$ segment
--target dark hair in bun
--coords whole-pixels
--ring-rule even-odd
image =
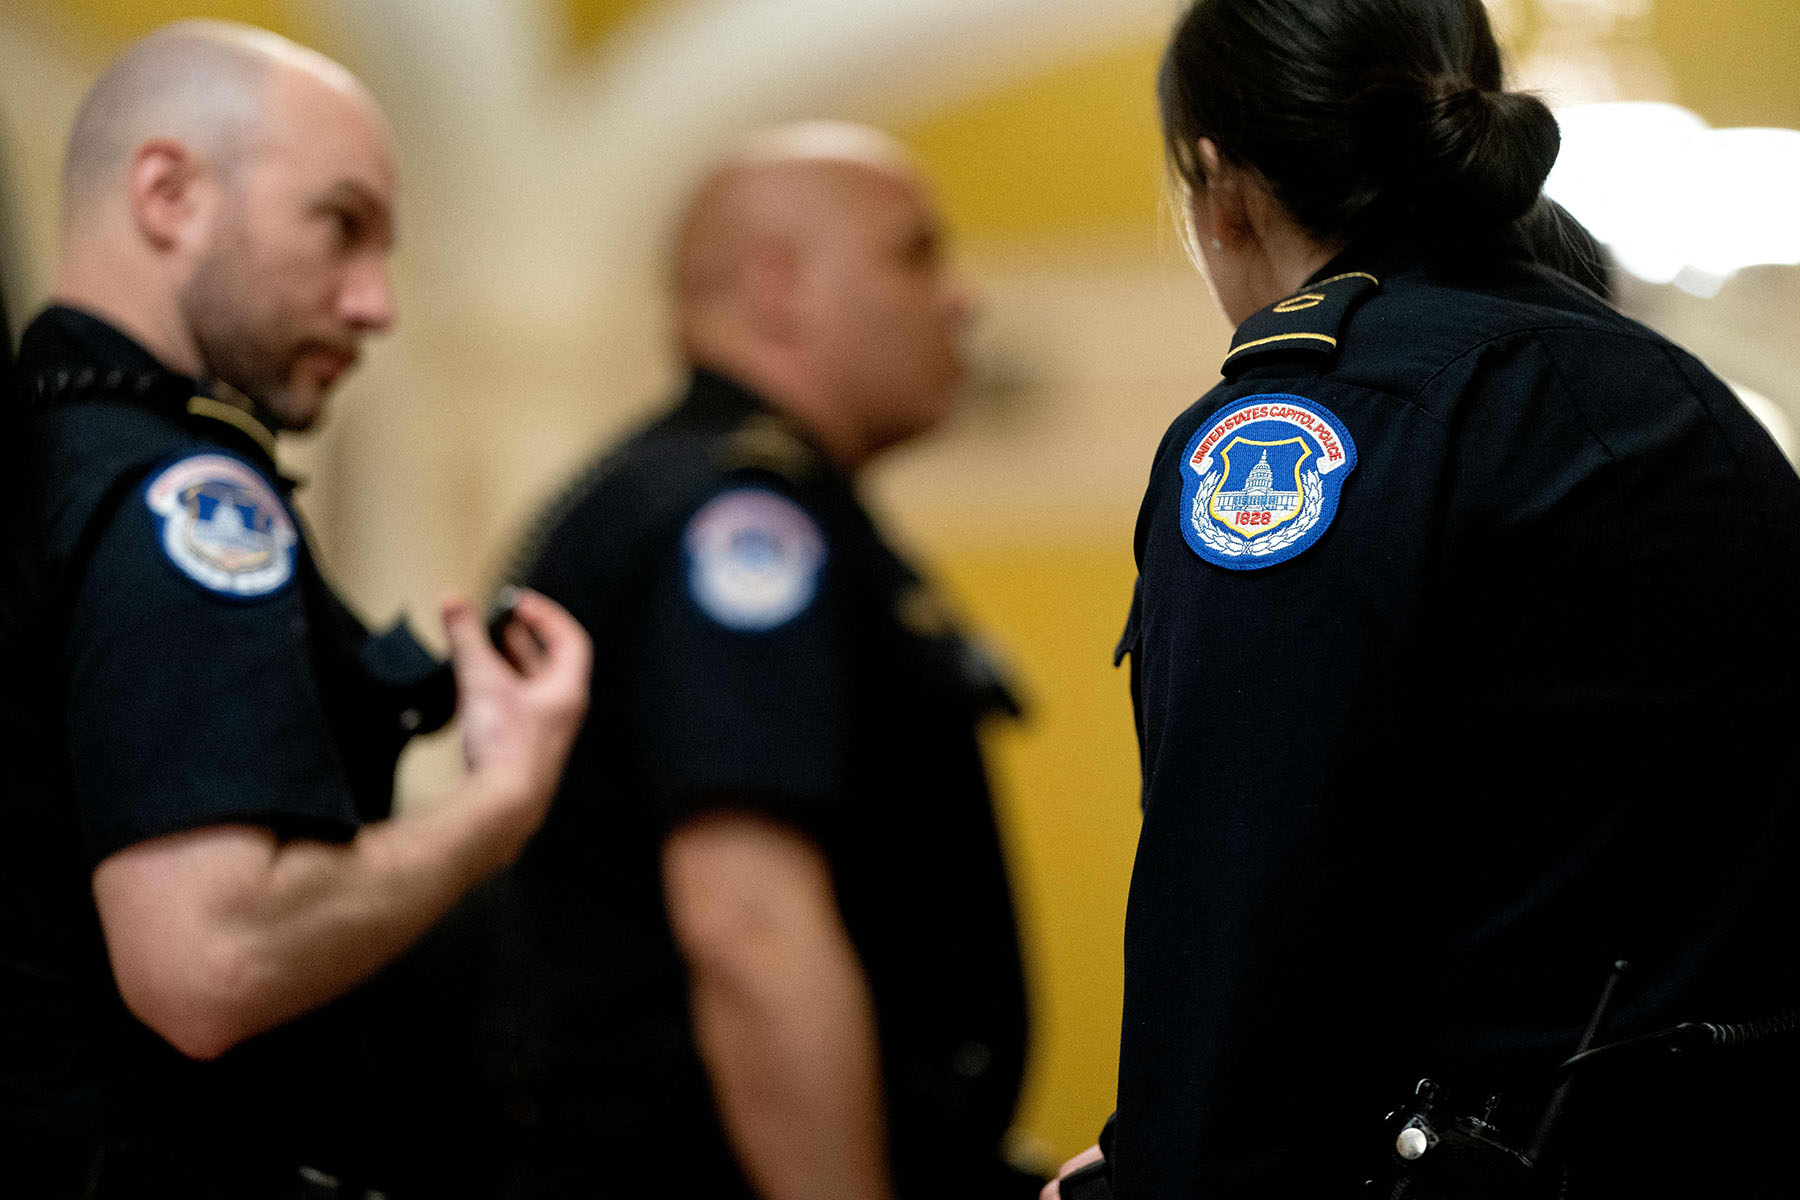
[[[1294,218],[1318,236],[1416,245],[1428,250],[1487,243],[1534,207],[1561,143],[1555,118],[1536,96],[1503,91],[1500,57],[1481,0],[1197,0],[1178,23],[1162,63],[1158,87],[1166,149],[1173,171],[1194,188],[1206,183],[1196,150],[1198,138],[1211,138],[1223,157],[1259,171]]]

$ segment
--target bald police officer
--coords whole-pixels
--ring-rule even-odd
[[[467,601],[445,603],[456,687],[404,631],[373,637],[320,577],[275,461],[275,430],[310,428],[366,335],[386,329],[395,311],[387,272],[397,185],[388,131],[372,97],[339,65],[259,29],[185,22],[134,44],[96,83],[77,117],[66,158],[62,256],[52,305],[24,333],[20,365],[34,474],[10,518],[15,528],[1,638],[7,662],[0,719],[12,785],[0,813],[0,1123],[9,1193],[36,1196],[294,1196],[334,1184],[286,1113],[329,1110],[331,1097],[304,1073],[311,1049],[271,1032],[343,995],[408,946],[470,886],[508,861],[540,821],[584,707],[589,646],[579,626],[542,596],[523,597],[507,660],[495,652]],[[409,733],[447,720],[454,695],[469,772],[439,803],[389,819],[393,761]]]
[[[862,1198],[1007,1194],[999,1147],[1017,1096],[1025,1046],[1024,1001],[1013,915],[974,727],[1004,692],[931,588],[884,540],[855,495],[855,479],[883,451],[921,435],[945,418],[962,371],[957,342],[971,299],[943,261],[942,232],[920,176],[892,140],[864,128],[818,123],[758,135],[714,171],[686,210],[675,259],[678,334],[694,373],[678,405],[603,460],[552,514],[522,576],[596,630],[595,709],[545,831],[507,877],[501,943],[514,960],[516,1009],[491,1021],[520,1035],[502,1061],[526,1195],[562,1196],[595,1183],[672,1195]]]

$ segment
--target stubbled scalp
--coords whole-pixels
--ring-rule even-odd
[[[763,237],[781,236],[790,222],[771,194],[766,169],[732,162],[718,168],[707,179],[686,210],[677,235],[673,260],[673,289],[679,304],[693,306],[729,288],[749,247]]]
[[[916,168],[904,147],[880,131],[835,121],[808,121],[757,132],[742,140],[705,181],[689,204],[675,239],[675,294],[683,303],[701,299],[730,283],[744,255],[767,236],[803,240],[835,206],[825,194],[836,181],[861,171],[912,179]]]
[[[805,427],[844,470],[855,470],[873,454],[934,427],[947,414],[964,369],[956,343],[973,303],[959,279],[944,266],[942,226],[925,179],[901,144],[877,130],[832,122],[811,122],[765,131],[739,142],[698,188],[675,232],[671,265],[677,340],[690,364],[727,375]]]
[[[916,170],[911,156],[899,141],[875,128],[844,122],[819,120],[798,122],[754,132],[740,141],[730,161],[745,164],[813,161],[856,164],[902,176]]]
[[[218,21],[186,21],[162,28],[126,49],[95,83],[78,113],[65,160],[62,248],[53,297],[114,323],[174,371],[227,383],[250,398],[270,427],[302,429],[318,420],[325,395],[354,362],[360,338],[391,325],[394,305],[387,271],[396,187],[391,135],[372,95],[339,64],[264,30]]]
[[[875,129],[844,123],[814,120],[758,132],[742,140],[706,180],[688,206],[678,230],[673,255],[675,296],[683,306],[702,302],[730,287],[746,256],[772,239],[803,245],[843,203],[832,191],[861,172],[911,180],[917,171],[902,144]]]
[[[85,98],[72,129],[63,168],[63,212],[65,223],[76,218],[91,201],[117,190],[131,154],[148,139],[168,136],[205,156],[217,169],[229,173],[254,140],[264,111],[271,74],[282,65],[299,70],[348,95],[367,97],[362,85],[338,63],[268,31],[224,21],[192,20],[169,25],[134,44],[107,68]]]

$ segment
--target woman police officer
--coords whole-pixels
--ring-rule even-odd
[[[1521,1188],[1567,1184],[1570,1196],[1689,1185],[1748,1195],[1770,1148],[1755,1139],[1793,1117],[1793,1100],[1772,1101],[1772,1042],[1714,1055],[1622,1054],[1562,1077],[1553,1068],[1573,1052],[1616,959],[1631,962],[1594,1034],[1603,1043],[1695,1018],[1728,1021],[1777,1013],[1793,1004],[1785,928],[1795,911],[1795,759],[1782,740],[1800,707],[1800,653],[1782,628],[1800,579],[1800,481],[1729,391],[1694,359],[1531,257],[1559,131],[1541,101],[1503,89],[1498,52],[1479,0],[1198,0],[1179,22],[1161,68],[1160,95],[1167,147],[1196,251],[1236,332],[1217,387],[1176,420],[1157,451],[1135,534],[1140,577],[1124,639],[1142,752],[1143,824],[1129,899],[1118,1111],[1107,1166],[1118,1197],[1350,1195],[1373,1178],[1418,1189],[1473,1165]],[[1429,1075],[1438,1107],[1408,1142],[1384,1119]]]

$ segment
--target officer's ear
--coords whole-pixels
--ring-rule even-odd
[[[1196,142],[1196,161],[1204,182],[1195,192],[1191,200],[1191,215],[1196,236],[1216,247],[1236,247],[1254,232],[1255,227],[1250,210],[1253,198],[1249,195],[1253,172],[1222,157],[1215,143],[1209,138],[1201,137]]]
[[[216,196],[212,178],[203,159],[184,143],[174,138],[158,137],[144,142],[133,155],[128,170],[128,197],[133,223],[140,234],[158,252],[171,253],[198,249],[205,240]]]

